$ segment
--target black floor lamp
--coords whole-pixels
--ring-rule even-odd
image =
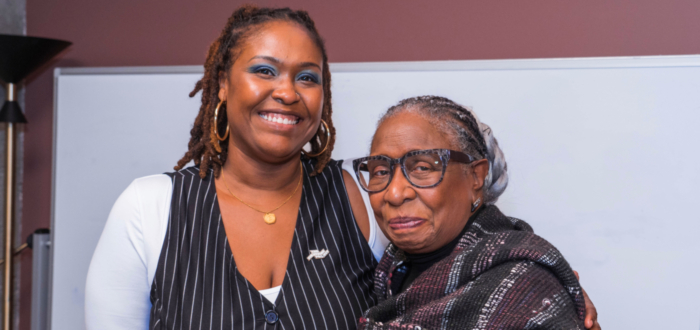
[[[14,203],[14,188],[15,124],[22,124],[27,123],[17,100],[17,91],[19,83],[35,70],[44,64],[72,43],[60,40],[12,35],[0,35],[0,80],[6,83],[6,100],[0,111],[0,122],[7,123],[6,138],[6,161],[5,214],[4,218],[5,224],[4,269],[3,296],[3,330],[10,330],[12,326],[12,288],[14,244],[13,239]]]

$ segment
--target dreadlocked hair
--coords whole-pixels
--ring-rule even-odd
[[[397,104],[388,109],[379,121],[378,126],[389,118],[403,112],[412,112],[421,115],[442,132],[447,132],[461,151],[471,155],[478,159],[487,159],[489,164],[489,171],[484,182],[484,204],[494,204],[507,187],[508,181],[507,164],[503,153],[490,127],[480,121],[472,109],[462,106],[447,98],[436,96],[420,96],[402,100]]]
[[[220,152],[218,152],[212,142],[212,128],[215,110],[220,101],[218,96],[220,79],[225,78],[237,57],[239,49],[253,30],[268,22],[277,21],[286,21],[296,23],[305,28],[321,52],[323,61],[322,70],[322,82],[324,95],[322,118],[328,126],[330,137],[320,127],[314,138],[310,141],[311,149],[310,153],[318,154],[327,143],[325,151],[316,158],[316,165],[312,176],[321,173],[330,159],[335,140],[335,130],[332,119],[331,94],[331,77],[324,42],[317,30],[315,24],[306,11],[295,11],[288,8],[260,8],[250,5],[244,5],[233,12],[218,38],[210,45],[204,66],[205,70],[204,75],[195,85],[189,96],[193,97],[202,90],[200,109],[190,132],[191,136],[187,151],[174,168],[179,171],[191,161],[200,168],[200,178],[205,178],[211,168],[217,178],[227,158],[228,150],[227,139],[220,144]],[[222,105],[218,113],[217,132],[225,132],[227,124],[226,107]]]

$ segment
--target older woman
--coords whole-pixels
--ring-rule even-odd
[[[389,109],[380,122],[372,143],[371,156],[355,160],[354,167],[361,187],[370,194],[370,201],[380,228],[391,241],[376,270],[374,287],[379,303],[365,312],[360,321],[360,329],[584,329],[584,300],[578,280],[566,261],[556,248],[533,232],[532,228],[522,220],[504,216],[494,204],[507,185],[507,167],[502,153],[488,126],[481,123],[471,111],[445,98],[428,96],[408,99]]]

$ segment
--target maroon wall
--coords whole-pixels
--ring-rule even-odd
[[[256,1],[260,5],[287,6],[308,10],[326,40],[329,56],[332,62],[564,57],[687,54],[700,54],[700,0],[532,0],[467,1],[365,0],[358,1],[290,0],[286,1]],[[56,66],[122,66],[202,64],[209,44],[219,33],[228,16],[242,1],[207,1],[173,0],[168,1],[44,0],[27,0],[27,35],[66,39],[75,43],[56,62],[28,81],[26,96],[26,115],[29,121],[25,133],[25,158],[23,236],[29,235],[34,229],[49,226],[52,143],[52,69]],[[29,280],[22,282],[21,329],[29,329]],[[22,256],[22,278],[31,279],[31,255]]]

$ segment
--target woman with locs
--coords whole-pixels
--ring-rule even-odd
[[[198,81],[191,96],[201,91],[202,105],[192,128],[189,149],[176,167],[176,172],[136,179],[118,199],[109,216],[91,263],[86,290],[86,321],[88,329],[354,329],[363,312],[377,303],[372,288],[373,274],[386,243],[351,173],[351,164],[330,159],[335,137],[331,107],[330,72],[323,42],[307,12],[244,6],[234,11],[218,39],[209,47],[204,77]],[[595,308],[591,304],[589,318],[595,320]],[[308,142],[312,147],[308,153],[301,150]]]

